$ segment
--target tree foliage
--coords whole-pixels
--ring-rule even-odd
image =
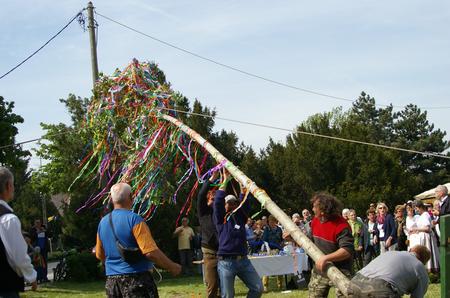
[[[399,112],[394,112],[392,106],[377,109],[374,98],[363,92],[350,110],[345,112],[339,108],[332,111],[314,115],[299,125],[296,131],[287,137],[285,144],[270,142],[261,156],[260,162],[270,171],[269,176],[274,182],[268,185],[269,193],[276,198],[281,197],[279,201],[282,208],[299,209],[310,206],[308,200],[315,191],[327,191],[335,195],[343,201],[345,205],[364,213],[370,202],[384,201],[390,206],[404,202],[420,192],[448,179],[449,162],[445,159],[433,158],[421,155],[328,139],[303,134],[303,132],[326,135],[415,150],[441,153],[449,147],[449,142],[445,141],[445,132],[435,130],[433,125],[428,122],[426,112],[422,112],[417,106],[409,105]]]
[[[179,110],[178,117],[189,126],[198,132],[259,185],[264,188],[280,207],[291,212],[297,212],[304,208],[310,208],[309,199],[314,192],[327,191],[337,196],[347,206],[364,212],[370,202],[384,201],[390,206],[406,201],[419,192],[443,182],[449,178],[449,164],[447,160],[323,138],[302,133],[320,134],[421,151],[444,152],[450,145],[445,139],[446,134],[429,123],[426,112],[421,111],[417,106],[409,105],[400,111],[395,112],[392,106],[377,108],[375,99],[363,92],[348,111],[339,108],[323,113],[313,115],[299,125],[293,133],[289,135],[283,143],[270,140],[268,146],[258,153],[240,141],[236,133],[223,130],[214,132],[216,110],[204,105],[197,99],[192,103],[180,93],[175,94],[175,109]],[[78,165],[86,152],[90,137],[82,128],[88,100],[71,95],[62,101],[72,118],[72,124],[42,124],[46,134],[37,155],[48,161],[36,175],[35,186],[28,191],[38,191],[46,194],[69,193],[71,200],[65,211],[63,233],[82,246],[94,245],[97,222],[106,210],[102,206],[79,213],[75,212],[90,196],[100,189],[101,182],[97,181],[74,187],[68,193],[68,188],[76,177],[79,170]],[[169,255],[175,256],[176,243],[172,238],[175,220],[182,208],[179,204],[169,208],[163,204],[149,224],[155,239]],[[184,165],[174,173],[166,173],[166,184],[163,193],[173,194],[177,182],[188,167]],[[177,193],[179,197],[186,197],[194,183],[193,179]],[[197,224],[194,199],[189,217],[193,226]],[[161,84],[169,85],[162,70],[158,78]],[[206,168],[212,167],[216,162],[209,160]],[[255,201],[254,211],[260,209]]]
[[[70,94],[67,99],[62,99],[59,101],[65,105],[71,117],[72,123],[68,125],[62,123],[56,124],[48,124],[42,123],[41,126],[46,132],[37,151],[37,155],[49,162],[42,166],[39,171],[35,174],[43,192],[50,196],[58,194],[67,194],[70,199],[70,204],[65,205],[64,209],[63,226],[63,238],[68,245],[86,247],[93,246],[95,242],[95,233],[101,208],[89,209],[79,213],[75,211],[92,195],[97,188],[98,181],[93,181],[89,184],[81,185],[69,191],[69,187],[77,176],[79,171],[78,166],[86,152],[86,148],[89,142],[89,136],[83,131],[82,127],[87,106],[89,100]]]
[[[20,193],[22,186],[27,178],[28,159],[30,155],[29,151],[23,150],[21,146],[16,145],[16,136],[18,132],[17,124],[23,123],[24,119],[19,115],[13,112],[14,106],[14,102],[7,102],[1,95],[0,98],[0,153],[0,165],[5,166],[12,170],[15,177],[16,193]]]

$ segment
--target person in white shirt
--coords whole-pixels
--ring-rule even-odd
[[[14,178],[11,172],[6,167],[0,167],[0,271],[2,275],[2,281],[0,284],[0,297],[11,298],[19,297],[18,293],[24,291],[24,281],[28,282],[32,284],[32,290],[36,290],[37,286],[36,279],[37,274],[33,267],[29,256],[27,253],[27,245],[22,234],[20,221],[8,204],[14,197]]]
[[[430,250],[431,254],[431,258],[426,264],[428,271],[434,273],[439,272],[439,252],[435,235],[432,231],[431,226],[431,218],[424,203],[419,200],[415,201],[416,210],[420,215],[415,223],[418,225],[410,230],[410,234],[417,234],[417,242],[410,241],[410,246],[413,247],[416,245],[421,245],[425,246]]]

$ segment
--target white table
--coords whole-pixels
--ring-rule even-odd
[[[294,254],[279,255],[267,256],[249,256],[249,259],[252,264],[260,277],[265,276],[273,276],[291,274],[297,274],[308,270],[308,258],[306,254],[298,252]]]

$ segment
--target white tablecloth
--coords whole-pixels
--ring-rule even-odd
[[[248,258],[252,264],[260,277],[265,276],[272,276],[290,274],[296,274],[308,270],[308,256],[304,253],[297,253],[294,255],[289,254],[285,255],[263,256],[252,256]]]

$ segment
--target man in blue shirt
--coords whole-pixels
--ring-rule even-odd
[[[234,280],[237,275],[249,289],[247,297],[261,297],[263,289],[262,282],[253,266],[247,258],[247,246],[245,226],[248,217],[250,195],[238,210],[240,202],[234,195],[227,195],[225,191],[228,183],[228,172],[225,170],[222,176],[222,183],[215,196],[213,208],[213,221],[216,226],[219,240],[218,259],[218,274],[219,274],[221,294],[223,298],[229,298],[234,297]],[[241,185],[241,199],[245,192]]]
[[[146,223],[141,217],[130,210],[134,201],[131,196],[131,187],[125,183],[119,183],[112,186],[111,191],[111,197],[114,209],[111,213],[102,218],[99,224],[97,236],[96,251],[97,258],[105,262],[105,266],[107,279],[106,282],[106,293],[108,297],[158,297],[158,292],[150,271],[153,267],[153,261],[157,265],[169,271],[175,276],[181,272],[181,266],[171,261],[157,246]],[[143,257],[136,261],[125,261],[122,257],[118,248],[118,242],[122,247],[131,248],[138,248]]]

